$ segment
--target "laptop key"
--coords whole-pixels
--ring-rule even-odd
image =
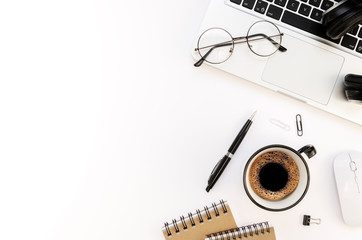
[[[274,5],[270,5],[266,14],[268,16],[277,20],[279,20],[283,11],[283,9]]]
[[[244,0],[242,4],[242,6],[248,8],[248,9],[252,9],[254,5],[256,0]]]
[[[287,5],[287,9],[294,11],[297,11],[299,4],[299,2],[295,0],[289,0]]]
[[[355,27],[348,32],[352,35],[357,35],[359,27],[357,26]]]
[[[323,0],[321,7],[322,10],[326,10],[333,6],[334,5],[332,1],[328,0]]]
[[[315,20],[317,21],[321,21],[322,19],[322,17],[323,11],[320,10],[315,8],[312,10],[311,16],[310,17]]]
[[[302,4],[298,12],[299,13],[305,16],[309,16],[309,14],[312,8],[311,6],[304,4]]]
[[[257,2],[254,9],[255,11],[260,13],[263,14],[265,13],[268,6],[268,3],[264,1],[260,0],[257,0]]]
[[[321,0],[309,0],[309,4],[316,7],[320,7],[319,6],[321,2]]]
[[[229,0],[232,2],[236,4],[240,5],[242,0]]]
[[[287,0],[275,0],[274,2],[275,4],[280,6],[283,7],[286,5]]]
[[[359,40],[359,42],[356,49],[357,52],[362,54],[362,40]]]
[[[354,50],[355,47],[357,42],[357,38],[353,37],[349,35],[345,35],[342,40],[341,45],[352,50]]]

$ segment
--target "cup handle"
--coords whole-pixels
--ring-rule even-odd
[[[307,145],[298,150],[298,152],[302,154],[303,153],[309,158],[311,158],[316,155],[317,152],[313,145]]]

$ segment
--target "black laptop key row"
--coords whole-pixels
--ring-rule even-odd
[[[237,4],[261,14],[265,14],[267,16],[307,32],[314,35],[338,44],[341,40],[331,40],[326,34],[326,29],[321,23],[323,12],[334,5],[333,1],[329,0],[229,0],[233,3]],[[358,27],[343,37],[340,45],[349,49],[354,50],[359,53],[362,53],[362,29]],[[339,0],[334,0],[335,2],[339,2]]]
[[[285,11],[281,20],[283,22],[295,27],[299,29],[301,29],[312,34],[320,37],[325,39],[332,40],[327,37],[325,28],[323,25],[308,19],[289,11]]]

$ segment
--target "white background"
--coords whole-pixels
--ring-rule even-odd
[[[238,225],[268,220],[276,229],[277,239],[361,239],[362,228],[347,227],[342,220],[332,166],[334,157],[342,151],[361,149],[362,127],[207,66],[194,69],[191,54],[194,42],[209,0],[162,1],[113,1],[83,0],[36,1],[1,1],[0,10],[0,239],[68,239],[163,239],[161,228],[165,222],[221,199],[228,200]],[[313,144],[319,153],[308,161],[311,173],[311,186],[305,199],[293,209],[279,213],[268,212],[257,207],[247,198],[242,185],[242,170],[249,156],[259,148],[272,143],[285,144],[297,149],[307,144]],[[254,123],[245,139],[220,179],[209,193],[205,192],[208,176],[217,161],[221,158],[244,123],[255,110],[259,110]],[[322,219],[322,224],[307,227],[302,225],[303,214]],[[296,135],[295,116],[302,114],[304,131],[303,138]],[[291,127],[290,131],[283,130],[270,123],[271,118],[279,119]]]

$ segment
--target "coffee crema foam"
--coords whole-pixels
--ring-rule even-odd
[[[264,199],[274,201],[283,199],[289,195],[295,190],[298,185],[300,176],[298,167],[295,161],[287,154],[283,152],[279,151],[271,151],[262,154],[255,159],[252,164],[249,171],[249,182],[254,192],[260,197]],[[280,164],[286,171],[288,175],[288,179],[285,186],[279,190],[273,191],[267,189],[262,186],[260,179],[259,174],[262,168],[269,163],[273,163]]]

